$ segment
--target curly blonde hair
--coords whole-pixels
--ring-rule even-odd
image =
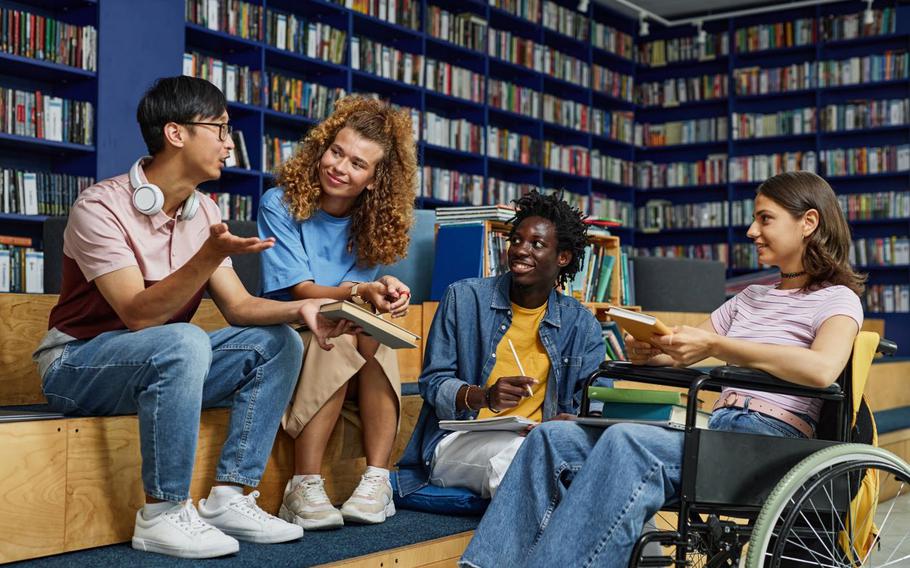
[[[409,230],[413,222],[413,208],[417,187],[417,167],[416,150],[409,113],[403,110],[394,110],[389,105],[378,100],[350,96],[337,101],[331,115],[308,132],[298,153],[284,164],[278,173],[277,181],[284,189],[284,198],[292,215],[298,220],[309,219],[319,206],[322,193],[318,172],[320,160],[342,128],[348,127],[364,138],[378,144],[383,149],[383,157],[376,166],[371,190],[364,190],[357,199],[352,214],[350,250],[355,253],[359,264],[369,266],[392,264],[405,255],[410,241]]]

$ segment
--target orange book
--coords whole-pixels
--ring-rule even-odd
[[[0,245],[5,245],[25,247],[31,247],[33,243],[30,237],[13,236],[5,235],[0,235]]]
[[[607,312],[607,315],[617,322],[622,328],[639,341],[651,342],[655,341],[655,336],[667,335],[671,333],[671,329],[654,316],[642,313],[615,307],[611,307]]]

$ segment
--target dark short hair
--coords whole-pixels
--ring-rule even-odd
[[[221,117],[227,107],[227,102],[223,93],[209,81],[187,76],[158,78],[140,100],[137,110],[137,118],[143,138],[150,154],[156,154],[164,148],[164,139],[163,128],[169,122],[181,123],[200,118],[205,119]]]
[[[565,286],[575,275],[579,271],[588,239],[587,233],[588,227],[584,222],[585,214],[562,199],[563,191],[548,195],[542,195],[535,189],[514,201],[517,210],[512,222],[511,236],[513,235],[521,223],[529,217],[537,216],[551,221],[555,225],[557,240],[557,248],[558,252],[567,251],[572,254],[572,258],[568,264],[560,269],[558,280],[561,285]]]

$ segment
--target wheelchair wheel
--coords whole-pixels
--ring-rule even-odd
[[[816,452],[794,467],[771,492],[754,525],[745,564],[746,568],[820,566],[833,568],[863,566],[907,566],[910,562],[910,529],[899,515],[891,515],[897,499],[910,493],[910,466],[892,453],[882,449],[860,444],[841,444]],[[870,507],[851,508],[859,493],[866,492],[873,504],[879,496],[869,488],[872,480],[878,480],[878,487],[897,488],[895,499]]]

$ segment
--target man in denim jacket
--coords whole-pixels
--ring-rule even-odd
[[[428,485],[465,487],[484,497],[491,497],[524,438],[524,433],[502,431],[450,432],[439,429],[439,420],[486,418],[497,414],[521,416],[537,421],[552,419],[561,414],[578,412],[583,381],[606,358],[600,325],[589,310],[576,301],[556,291],[556,283],[566,284],[579,269],[588,237],[581,213],[556,196],[543,196],[534,191],[516,201],[518,209],[510,236],[509,272],[499,277],[463,280],[450,285],[435,315],[427,342],[424,368],[418,383],[424,403],[413,435],[399,464],[398,493],[403,497]]]

